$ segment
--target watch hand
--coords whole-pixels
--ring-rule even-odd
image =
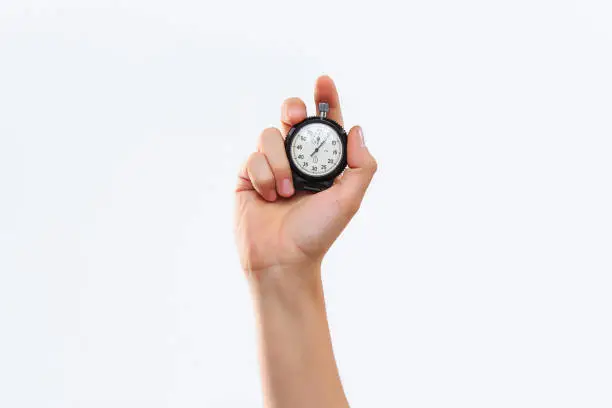
[[[329,137],[330,136],[326,137],[324,141],[321,143],[317,149],[318,150],[325,144]]]
[[[312,152],[310,156],[312,157],[313,155],[319,151],[319,150],[327,140],[329,137],[330,136],[326,137],[316,149]]]

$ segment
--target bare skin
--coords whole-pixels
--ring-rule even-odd
[[[235,233],[242,267],[250,284],[258,323],[261,367],[264,401],[266,408],[303,407],[347,407],[348,403],[344,394],[333,354],[326,314],[321,279],[321,263],[324,255],[357,211],[378,165],[365,146],[363,132],[358,126],[352,128],[348,135],[348,167],[330,189],[316,194],[296,192],[293,187],[290,167],[284,148],[284,138],[290,127],[307,117],[306,106],[298,97],[284,100],[281,110],[282,129],[270,128],[263,130],[258,140],[257,151],[251,154],[239,173],[236,191]],[[344,125],[337,90],[331,78],[324,76],[317,79],[315,87],[315,102],[327,102],[330,108],[328,117]]]

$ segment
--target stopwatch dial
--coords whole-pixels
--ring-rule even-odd
[[[338,133],[329,125],[322,123],[312,123],[301,128],[293,139],[291,145],[291,158],[296,166],[304,173],[311,176],[320,177],[324,176],[333,172],[340,163],[343,153],[343,147]]]

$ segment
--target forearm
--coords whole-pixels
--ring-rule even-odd
[[[326,314],[320,271],[318,267],[314,267],[309,270],[288,270],[276,269],[250,277],[250,281],[258,323],[260,359],[265,404],[266,408],[335,407],[348,407],[339,377],[333,353]]]

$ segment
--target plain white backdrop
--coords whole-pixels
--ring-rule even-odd
[[[233,189],[238,168],[264,127],[278,124],[282,99],[299,95],[313,109],[312,90],[317,75],[331,74],[340,90],[347,126],[362,124],[369,147],[379,161],[379,171],[358,215],[333,247],[324,264],[325,287],[334,345],[344,385],[353,407],[612,407],[612,5],[604,0],[306,2],[0,0],[0,407],[261,407],[253,318],[248,290],[237,261],[232,234]]]

